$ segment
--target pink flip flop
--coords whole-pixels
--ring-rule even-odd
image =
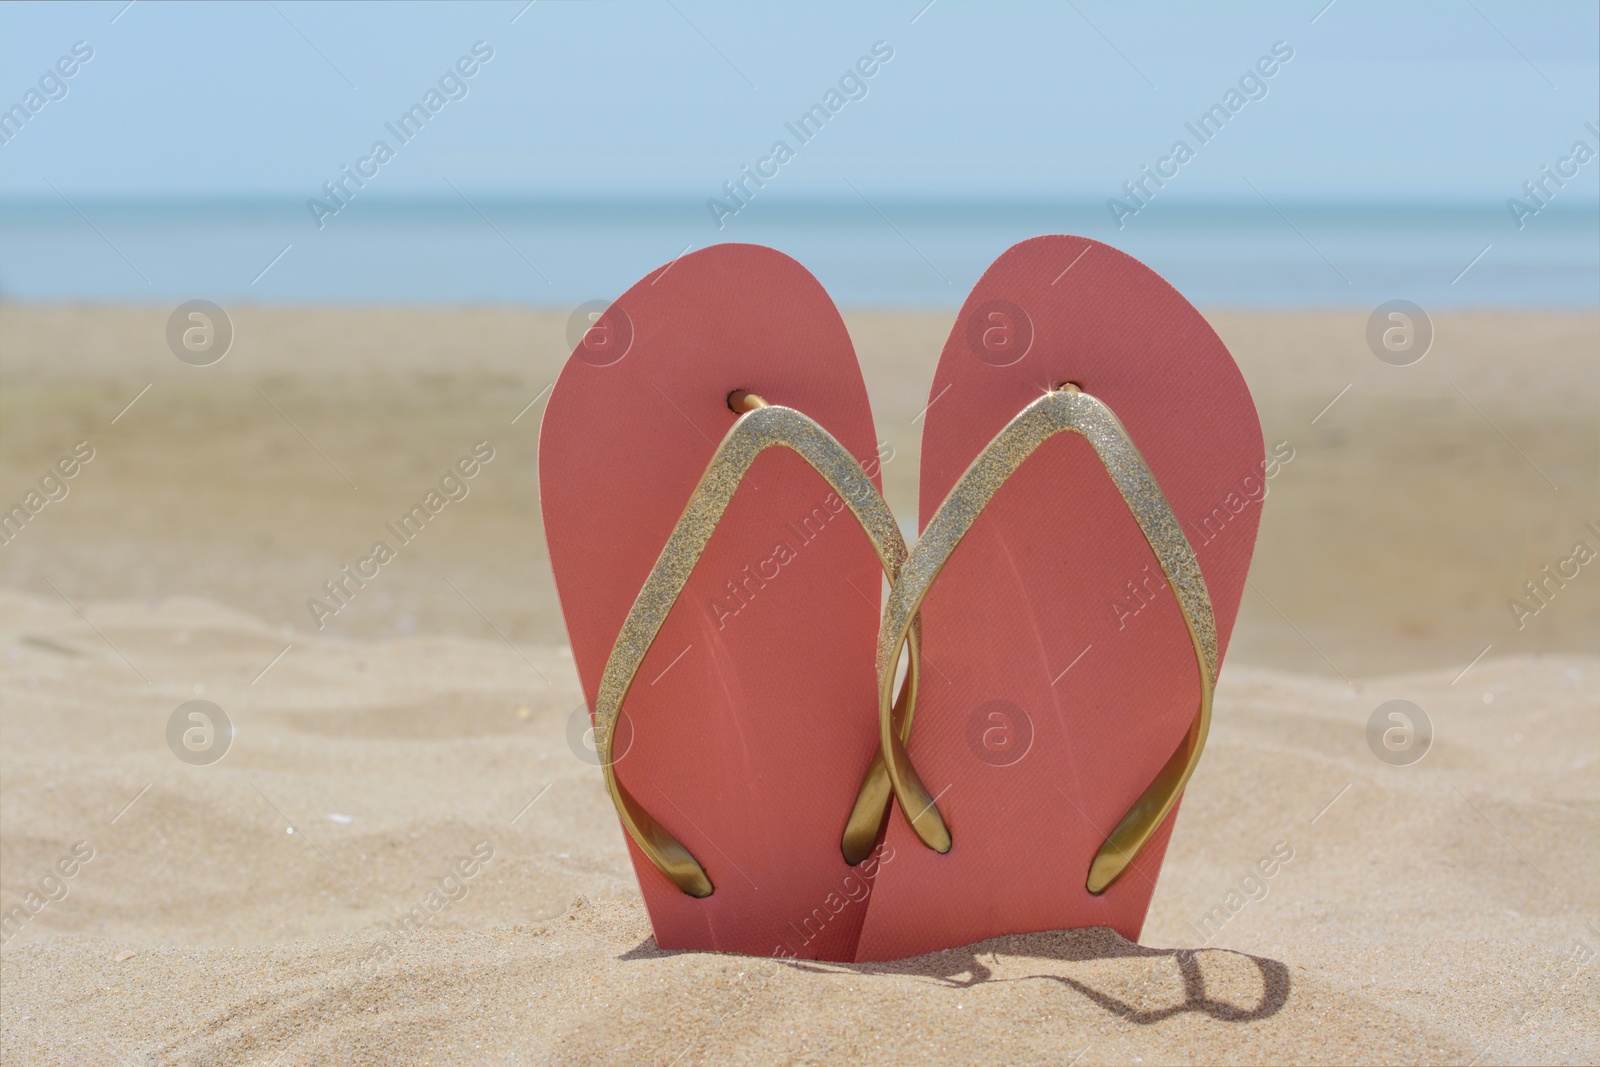
[[[920,601],[924,639],[921,679],[906,745],[886,699],[880,698],[880,732],[897,798],[884,843],[885,856],[858,945],[858,960],[906,957],[1009,933],[1104,925],[1137,940],[1154,889],[1179,799],[1204,742],[1215,675],[1242,596],[1265,490],[1265,462],[1258,418],[1246,384],[1225,347],[1198,312],[1154,272],[1120,251],[1084,238],[1051,235],[1026,241],[1005,252],[976,283],[943,350],[925,419],[920,491],[922,535],[892,592],[878,640],[880,679],[888,675]]]
[[[897,570],[906,546],[879,493],[876,438],[864,383],[845,326],[824,290],[800,264],[768,248],[725,243],[683,257],[649,275],[616,300],[579,344],[556,382],[541,427],[539,472],[546,538],[578,672],[592,712],[607,785],[621,819],[659,946],[838,960],[852,959],[878,864],[847,865],[839,846],[844,822],[878,746],[874,647],[882,574]]]

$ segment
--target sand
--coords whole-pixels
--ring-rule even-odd
[[[1441,314],[1435,350],[1413,368],[1383,366],[1365,348],[1361,313],[1212,313],[1256,393],[1268,441],[1290,440],[1296,457],[1272,483],[1252,584],[1218,694],[1213,737],[1186,799],[1140,946],[1095,930],[1013,936],[890,965],[815,965],[656,950],[598,770],[575,755],[567,735],[579,694],[538,536],[534,471],[539,395],[561,360],[565,314],[236,308],[236,348],[216,367],[188,368],[164,349],[165,309],[0,307],[0,501],[12,502],[80,439],[96,454],[0,556],[0,910],[58,895],[18,925],[0,953],[0,1049],[7,1063],[700,1062],[1593,1062],[1600,1059],[1600,717],[1600,580],[1585,568],[1519,628],[1506,603],[1600,519],[1595,419],[1600,319],[1592,315]],[[890,461],[883,468],[891,505],[914,513],[916,423],[948,314],[850,314]],[[492,441],[496,458],[382,580],[318,633],[303,603],[477,440]],[[175,707],[196,698],[224,707],[238,733],[222,761],[194,767],[175,759],[164,734]],[[1367,748],[1367,718],[1390,698],[1425,707],[1436,737],[1420,763],[1390,767]],[[398,936],[386,929],[477,849],[478,861],[425,928]],[[1274,846],[1294,854],[1269,880],[1244,881]]]

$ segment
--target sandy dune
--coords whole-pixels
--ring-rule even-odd
[[[565,316],[488,311],[421,313],[239,310],[236,350],[213,368],[180,365],[163,347],[164,309],[0,309],[0,501],[18,499],[78,440],[97,454],[0,555],[0,911],[10,918],[0,962],[0,1048],[7,1063],[766,1062],[1596,1062],[1600,1053],[1600,580],[1584,568],[1519,628],[1505,604],[1597,521],[1596,316],[1441,316],[1435,351],[1414,368],[1385,367],[1363,347],[1363,314],[1213,315],[1256,391],[1268,441],[1292,440],[1297,456],[1273,484],[1237,641],[1223,672],[1211,744],[1186,798],[1140,947],[1098,930],[1010,937],[890,965],[819,966],[655,950],[600,774],[568,740],[579,695],[537,533],[533,458],[539,394],[560,359]],[[852,315],[881,429],[897,454],[883,469],[892,506],[913,514],[917,416],[949,316]],[[477,439],[494,442],[496,459],[365,597],[317,633],[303,602]],[[1388,699],[1415,701],[1433,721],[1433,747],[1411,766],[1388,766],[1367,747],[1367,720]],[[173,710],[197,698],[224,708],[238,735],[219,763],[187,765],[167,745]],[[1250,874],[1276,848],[1293,856],[1265,880]],[[431,916],[415,930],[391,930],[414,907]]]
[[[1226,671],[1212,747],[1190,791],[1141,948],[1101,930],[1014,937],[891,965],[819,966],[656,951],[599,777],[568,748],[568,714],[582,700],[562,651],[449,640],[301,641],[254,686],[250,680],[286,642],[279,631],[237,613],[193,601],[87,604],[84,619],[61,603],[12,593],[4,598],[6,899],[13,900],[81,839],[94,853],[4,952],[5,1050],[19,1062],[179,1062],[403,1060],[513,1062],[892,1061],[937,1053],[958,1062],[1096,1062],[1299,1059],[1386,1062],[1592,1061],[1600,1052],[1596,925],[1595,657],[1491,658],[1474,667],[1468,689],[1435,672],[1346,685],[1254,667]],[[165,718],[192,690],[173,682],[198,655],[210,666],[204,695],[228,709],[239,733],[233,752],[209,767],[179,765],[161,739]],[[1439,739],[1412,767],[1385,767],[1364,746],[1367,709],[1397,693],[1428,707]],[[492,853],[421,929],[388,929],[477,847]],[[1264,881],[1266,893],[1218,923],[1206,917],[1280,841],[1294,857]],[[108,641],[153,681],[144,686]]]

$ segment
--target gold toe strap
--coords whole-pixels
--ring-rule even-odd
[[[907,555],[904,537],[879,492],[850,453],[815,421],[793,409],[768,404],[751,394],[736,393],[729,399],[749,408],[733,425],[717,449],[628,614],[604,668],[595,703],[594,724],[597,749],[611,797],[627,832],[645,855],[684,892],[696,897],[708,897],[715,889],[701,864],[622,785],[615,774],[613,747],[616,720],[639,667],[695,567],[731,499],[754,460],[767,448],[782,445],[792,450],[819,472],[860,522],[892,583]]]
[[[889,812],[889,802],[893,793],[884,756],[880,749],[870,765],[848,818],[842,842],[842,852],[847,863],[852,866],[858,865],[872,853]],[[902,742],[909,734],[914,713],[920,668],[921,628],[920,614],[914,614],[912,620],[908,645],[909,651],[908,668],[899,698],[893,706],[896,735]],[[891,663],[889,667],[891,681],[897,664]]]
[[[892,699],[893,672],[922,602],[945,563],[997,490],[1040,445],[1058,434],[1071,431],[1086,438],[1105,467],[1156,556],[1176,596],[1195,650],[1200,682],[1199,708],[1190,730],[1166,764],[1102,844],[1086,875],[1088,892],[1101,894],[1126,870],[1177,802],[1199,759],[1209,727],[1216,672],[1217,645],[1212,607],[1196,558],[1161,489],[1119,420],[1102,401],[1069,385],[1031,402],[984,448],[949,493],[910,554],[890,594],[881,625],[877,653],[880,688],[880,743],[885,775],[912,828],[929,848],[948,853],[953,839],[937,805],[910,762],[903,743],[909,735],[909,715],[901,715]]]

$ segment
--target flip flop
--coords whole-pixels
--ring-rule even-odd
[[[877,864],[847,865],[839,847],[845,819],[878,745],[874,645],[883,572],[893,578],[907,550],[880,493],[877,442],[863,380],[844,323],[820,284],[795,261],[768,248],[725,243],[685,256],[649,274],[610,305],[574,350],[552,392],[541,427],[539,468],[544,529],[576,666],[590,707],[607,788],[619,815],[659,947],[852,960]]]
[[[861,961],[906,957],[1010,933],[1102,925],[1138,939],[1183,789],[1204,745],[1214,681],[1241,598],[1256,534],[1266,466],[1258,417],[1238,366],[1197,310],[1149,268],[1110,246],[1079,237],[1051,236],[1026,241],[1005,252],[976,283],[943,350],[925,419],[920,487],[921,536],[889,596],[878,643],[881,694],[919,605],[923,628],[922,682],[910,724],[880,696],[880,741],[896,800],[858,953]]]

